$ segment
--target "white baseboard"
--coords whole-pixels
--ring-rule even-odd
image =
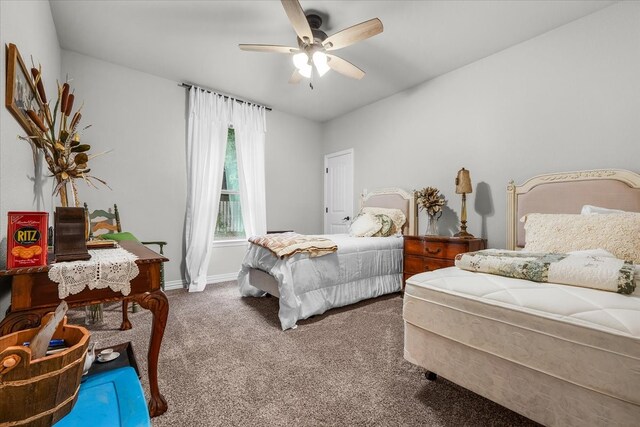
[[[240,272],[234,272],[232,273],[228,273],[209,276],[207,278],[207,282],[208,284],[213,283],[217,283],[229,281],[237,280],[238,274]]]
[[[186,286],[186,282],[182,280],[173,280],[171,281],[165,281],[164,289],[165,291],[178,289],[182,289]]]
[[[229,273],[207,276],[207,284],[224,282],[229,281],[236,280],[238,275],[239,272]],[[169,290],[182,289],[187,287],[187,282],[183,280],[173,280],[171,281],[166,281],[165,283],[164,290]]]

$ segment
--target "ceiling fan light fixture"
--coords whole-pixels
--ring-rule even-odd
[[[313,62],[316,68],[320,77],[327,73],[331,68],[327,65],[327,56],[324,52],[320,51],[316,51],[313,55]]]
[[[246,51],[294,54],[292,58],[295,66],[295,70],[289,82],[298,84],[302,77],[312,78],[314,66],[320,78],[331,69],[345,76],[355,79],[362,79],[366,73],[349,62],[337,56],[328,54],[325,52],[341,49],[367,39],[383,32],[383,25],[379,18],[374,18],[349,27],[330,36],[320,29],[322,25],[322,18],[314,13],[305,14],[300,4],[300,0],[280,0],[285,12],[297,36],[297,47],[292,47],[277,45],[253,44],[239,44],[240,49]]]
[[[306,64],[306,66],[302,68],[299,68],[298,71],[303,77],[307,78],[311,78],[312,70],[312,66],[308,64]]]
[[[301,52],[296,54],[293,56],[293,63],[295,67],[299,70],[300,70],[304,69],[310,66],[309,63],[309,58],[308,56],[305,52]]]
[[[293,62],[300,75],[306,78],[310,78],[312,73],[312,65],[310,64],[309,57],[306,52],[301,52],[293,55]]]

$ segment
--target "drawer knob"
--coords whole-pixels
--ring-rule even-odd
[[[428,248],[426,248],[427,252],[431,254],[438,254],[441,250],[441,248],[432,249]]]

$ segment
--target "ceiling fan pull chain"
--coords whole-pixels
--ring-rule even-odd
[[[311,75],[309,80],[309,84],[310,90],[314,90],[314,86],[313,83],[315,79],[316,73],[315,67],[313,66],[312,65],[312,70]]]

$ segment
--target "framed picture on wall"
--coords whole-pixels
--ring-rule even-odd
[[[34,135],[33,124],[27,115],[27,110],[32,110],[42,115],[42,106],[36,92],[36,88],[16,46],[12,44],[7,45],[6,90],[5,105],[28,135]]]

